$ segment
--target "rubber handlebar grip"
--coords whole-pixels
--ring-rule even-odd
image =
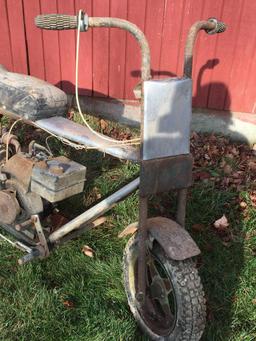
[[[75,16],[60,14],[46,14],[44,15],[38,15],[35,19],[35,24],[38,28],[50,30],[62,30],[77,29],[78,25],[78,18],[79,17]]]
[[[206,30],[207,33],[210,34],[222,33],[226,31],[227,25],[225,23],[220,21],[215,18],[209,18],[208,21],[209,22],[215,23],[215,28],[210,30]]]

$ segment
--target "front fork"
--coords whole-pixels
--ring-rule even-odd
[[[138,240],[138,285],[137,289],[136,298],[139,304],[143,305],[145,299],[146,291],[146,257],[147,251],[148,229],[147,223],[148,215],[148,196],[143,196],[139,193],[139,217]],[[185,228],[186,203],[187,199],[187,188],[178,190],[178,202],[176,218],[177,223],[181,226]]]
[[[137,301],[141,304],[143,304],[145,298],[146,284],[146,244],[148,237],[147,223],[148,211],[148,197],[146,196],[141,196],[139,193],[139,217],[138,240],[138,244],[139,248],[138,253],[138,287],[136,297]]]
[[[148,236],[147,222],[148,212],[148,195],[143,195],[143,187],[140,183],[140,190],[139,197],[140,201],[139,206],[139,218],[138,241],[138,288],[136,297],[139,302],[142,306],[145,298],[146,284],[146,247]],[[184,60],[184,70],[183,75],[188,78],[192,78],[193,56],[193,51],[198,32],[203,30],[210,35],[225,32],[226,26],[223,22],[219,22],[216,18],[211,18],[206,21],[198,21],[191,26],[186,42]],[[187,188],[185,187],[178,190],[178,204],[176,218],[177,223],[184,228],[185,226],[186,205],[187,199]],[[141,172],[141,182],[143,182],[143,175]]]

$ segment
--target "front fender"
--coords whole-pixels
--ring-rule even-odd
[[[159,243],[169,258],[178,261],[187,259],[196,256],[200,254],[200,250],[188,232],[178,224],[174,221],[170,219],[162,217],[155,217],[147,220],[147,227],[151,236]]]

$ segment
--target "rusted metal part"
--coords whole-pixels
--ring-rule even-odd
[[[28,192],[21,182],[15,179],[10,179],[5,182],[5,185],[7,189],[9,189],[17,191],[20,203],[27,213],[31,215],[41,213],[43,210],[43,205],[42,198],[37,194],[32,192]]]
[[[184,65],[184,76],[191,78],[192,78],[193,54],[193,51],[198,32],[201,30],[209,30],[214,29],[216,25],[214,23],[206,21],[199,21],[194,23],[191,27],[187,37],[185,48]]]
[[[20,212],[20,207],[15,194],[13,191],[7,190],[4,190],[0,191],[0,223],[9,224],[13,224],[16,219],[16,218]]]
[[[33,249],[32,248],[31,252],[30,252],[24,256],[19,259],[18,258],[18,263],[19,265],[23,265],[29,262],[30,262],[36,258],[40,257],[41,256],[41,252],[39,248],[38,247]]]
[[[26,245],[18,241],[13,242],[13,241],[8,238],[0,233],[0,239],[1,239],[9,243],[10,244],[14,247],[18,248],[20,250],[28,252],[31,252],[32,249]]]
[[[41,252],[41,257],[47,257],[49,254],[49,249],[47,241],[45,236],[43,230],[40,220],[39,216],[38,215],[34,215],[30,217],[35,227],[40,243],[41,247],[43,248],[44,252]]]
[[[116,18],[102,17],[89,17],[89,27],[113,27],[123,29],[131,33],[138,42],[140,46],[141,50],[142,57],[141,70],[141,77],[143,81],[149,80],[151,78],[150,59],[150,52],[149,45],[145,36],[143,32],[134,24],[128,21],[121,19]]]
[[[199,255],[200,251],[196,244],[191,237],[187,231],[174,221],[163,217],[155,217],[147,220],[147,228],[151,236],[158,242],[165,252],[167,256],[171,259],[179,261],[183,260]]]
[[[191,153],[186,155],[180,155],[172,157],[162,158],[150,160],[145,160],[141,162],[140,187],[140,191],[142,196],[166,192],[175,189],[182,189],[191,186],[192,182],[192,171],[193,159]]]
[[[15,239],[27,245],[32,247],[36,246],[36,245],[35,241],[28,237],[28,236],[21,232],[17,231],[16,230],[12,225],[1,223],[0,227],[4,229],[7,233],[11,234]]]
[[[205,30],[207,34],[221,33],[225,31],[226,25],[223,23],[214,18],[211,18],[207,21],[198,21],[193,24],[190,29],[189,33],[187,37],[185,48],[184,65],[184,76],[191,78],[192,77],[193,55],[193,50],[197,36],[197,35],[200,30]]]
[[[1,142],[6,145],[9,144],[9,145],[13,145],[15,149],[15,152],[18,153],[21,151],[21,147],[19,142],[17,136],[12,134],[10,136],[8,132],[7,132],[3,134],[1,138]]]
[[[35,163],[35,161],[30,158],[27,158],[25,155],[21,154],[15,154],[14,156],[10,158],[6,164],[2,167],[2,172],[7,174],[12,178],[13,178],[19,182],[17,183],[21,183],[26,192],[27,191],[30,190],[29,189],[32,172],[33,167]]]
[[[177,209],[176,220],[181,226],[185,228],[186,209],[187,195],[187,188],[184,188],[178,191],[178,202]]]
[[[47,155],[52,156],[52,154],[46,147],[39,145],[41,144],[36,143],[36,140],[35,142],[34,140],[29,143],[29,153],[30,155],[34,155],[37,149],[38,150],[45,152]]]
[[[138,302],[142,305],[144,304],[146,287],[146,248],[147,250],[146,243],[148,235],[147,226],[148,204],[148,198],[146,197],[142,197],[140,193],[139,208],[139,217],[138,240],[138,244],[139,248],[138,253],[138,291],[136,295]]]
[[[19,224],[17,224],[16,223],[15,228],[17,231],[21,231],[26,230],[30,225],[31,227],[32,221],[33,220],[29,219]]]
[[[157,260],[152,253],[148,252],[147,262],[146,278],[147,288],[146,293],[145,304],[141,312],[141,313],[154,332],[160,335],[169,335],[175,321],[176,306],[176,302],[175,297],[172,292],[173,288],[171,281],[168,275],[166,277],[166,270],[163,264],[157,261]],[[156,318],[157,316],[161,316],[161,318]]]

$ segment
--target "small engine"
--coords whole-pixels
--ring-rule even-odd
[[[45,207],[70,197],[83,191],[86,174],[86,167],[63,156],[57,157],[52,157],[46,148],[37,144],[34,141],[30,144],[28,153],[16,152],[6,163],[4,157],[0,158],[0,223],[15,226],[16,230],[22,227],[32,215],[42,213],[45,209]]]

